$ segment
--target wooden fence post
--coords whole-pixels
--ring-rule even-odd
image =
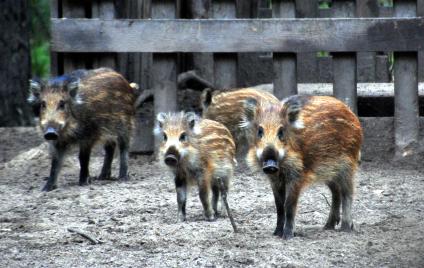
[[[395,159],[400,159],[409,155],[414,154],[418,146],[419,130],[418,83],[418,71],[417,52],[395,52],[394,55],[395,103],[395,116],[394,120],[395,128],[395,147],[396,145]],[[416,1],[401,0],[395,0],[394,5],[395,17],[416,17]]]
[[[154,142],[153,130],[155,118],[154,102],[144,102],[137,110],[135,125],[135,133],[131,149],[131,153],[144,154],[149,154],[154,152]],[[134,53],[128,53],[121,59],[121,63],[126,70],[126,73],[131,82],[135,82],[139,84],[141,90],[152,88],[152,53],[142,53],[136,52]],[[126,17],[130,19],[143,19],[151,18],[152,11],[151,8],[151,0],[132,0],[127,2],[127,12]]]
[[[213,53],[192,53],[193,69],[197,71],[199,75],[208,81],[214,83],[214,75],[213,70],[214,68]],[[188,7],[190,11],[191,18],[196,19],[206,19],[210,18],[211,14],[211,0],[188,0]]]
[[[347,52],[343,53],[333,53],[333,93],[335,97],[345,102],[353,112],[357,114],[357,77],[356,56],[356,52]],[[339,0],[333,2],[333,17],[354,17],[355,11],[355,3],[352,1]]]
[[[86,16],[85,1],[81,0],[62,0],[62,10],[63,14],[62,14],[64,18],[85,18]],[[69,55],[71,54],[64,53],[63,57],[64,73],[68,73],[76,69],[87,68],[87,57],[80,54],[75,54]]]
[[[217,88],[226,89],[233,88],[237,86],[237,53],[214,53],[214,82]],[[222,19],[226,18],[227,19],[236,17],[236,0],[217,0],[212,2],[212,17],[218,19],[218,18]]]
[[[419,81],[424,82],[424,49],[418,52],[418,76]],[[417,16],[422,17],[424,17],[424,0],[417,0]]]
[[[297,94],[297,63],[296,54],[292,53],[273,53],[274,77],[274,95],[280,100],[291,95]],[[295,2],[293,1],[278,0],[278,1],[273,2],[273,18],[295,18]]]
[[[317,52],[310,52],[306,53],[297,53],[297,68],[298,80],[303,83],[314,83],[318,82],[318,67]],[[296,18],[318,18],[318,0],[295,0],[296,14]]]
[[[154,111],[155,115],[161,112],[172,112],[177,110],[177,54],[173,53],[153,53],[153,68],[152,72],[153,76],[154,98]],[[152,19],[175,19],[177,16],[177,8],[179,4],[172,0],[156,0],[152,2]],[[155,139],[155,148],[157,148],[159,143],[159,139]]]
[[[114,0],[93,0],[92,3],[92,17],[95,18],[108,19],[108,20],[116,18]],[[93,63],[94,68],[104,67],[108,67],[114,69],[117,67],[116,60],[116,55],[112,53],[103,53],[95,56]]]
[[[59,59],[59,54],[56,52],[52,52],[51,50],[50,55],[50,76],[58,76],[60,72],[59,67],[60,66]],[[59,18],[59,0],[50,0],[50,17],[53,18]]]
[[[374,82],[376,78],[376,52],[357,52],[357,64],[358,82]],[[356,0],[356,17],[378,17],[378,0]]]

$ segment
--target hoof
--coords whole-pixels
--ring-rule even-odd
[[[287,232],[283,232],[282,238],[285,240],[289,240],[293,238],[294,237],[294,233],[291,231],[289,232],[285,231]]]
[[[91,181],[95,178],[89,177],[88,177],[84,179],[79,181],[79,186],[86,186],[91,184]]]
[[[117,178],[112,177],[111,174],[101,174],[95,179],[98,180],[114,180]]]
[[[273,233],[274,236],[282,237],[283,235],[283,230],[279,229],[276,228],[274,232]]]
[[[47,183],[42,189],[43,192],[47,192],[51,191],[55,189],[57,189],[57,185],[53,184],[51,184]]]
[[[354,231],[354,225],[353,223],[343,222],[342,223],[340,230],[344,232],[350,232]]]
[[[211,222],[216,221],[216,218],[212,215],[205,215],[205,220]]]
[[[335,228],[335,224],[329,223],[327,223],[324,227],[323,229],[326,230],[334,230]]]
[[[119,177],[119,180],[123,182],[126,182],[130,180],[130,177],[128,173],[127,175]]]

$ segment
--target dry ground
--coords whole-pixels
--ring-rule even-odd
[[[194,188],[187,203],[187,223],[176,223],[177,208],[175,191],[171,175],[147,156],[139,156],[130,160],[131,181],[126,183],[114,181],[95,181],[88,187],[77,186],[79,169],[75,152],[68,157],[59,179],[59,189],[45,194],[40,191],[50,167],[46,144],[42,144],[34,128],[0,129],[0,267],[137,267],[141,266],[158,267],[190,267],[199,266],[238,267],[242,266],[317,267],[424,267],[424,173],[416,169],[393,168],[389,163],[364,162],[357,176],[357,191],[354,209],[355,232],[323,231],[322,227],[329,212],[326,198],[330,200],[330,192],[323,186],[316,186],[305,191],[301,198],[296,223],[297,237],[287,242],[272,235],[276,220],[273,198],[269,185],[265,178],[247,171],[236,173],[228,200],[241,233],[233,234],[228,218],[221,218],[214,222],[203,222],[201,205]],[[102,160],[101,152],[94,155],[91,162],[92,175],[99,173]],[[68,227],[85,232],[102,243],[93,245],[86,239],[77,234],[69,232]]]

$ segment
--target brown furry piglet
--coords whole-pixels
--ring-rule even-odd
[[[159,155],[162,162],[171,169],[175,177],[175,183],[177,195],[178,209],[178,217],[180,221],[185,221],[186,217],[186,207],[187,187],[191,185],[197,185],[199,189],[199,196],[203,206],[205,219],[209,221],[214,220],[218,215],[217,205],[221,189],[220,180],[222,180],[226,191],[227,190],[233,173],[235,162],[234,156],[235,152],[235,146],[231,134],[227,128],[218,122],[206,119],[202,119],[190,112],[188,113],[180,112],[182,113],[159,113],[157,116],[157,122],[155,130],[155,134],[162,138]]]
[[[39,115],[41,129],[45,139],[51,144],[52,161],[50,175],[42,191],[49,191],[57,188],[57,179],[65,154],[72,145],[79,145],[79,152],[80,170],[79,185],[85,185],[89,183],[89,162],[91,150],[95,143],[100,142],[104,144],[105,155],[103,167],[99,179],[108,179],[111,175],[111,167],[116,143],[120,150],[120,163],[119,178],[123,180],[128,179],[128,150],[133,118],[135,114],[134,105],[136,94],[135,88],[128,83],[121,75],[111,69],[102,68],[93,70],[78,70],[63,76],[52,78],[46,83],[31,80],[29,101]]]
[[[201,99],[202,110],[203,108],[202,116],[205,118],[217,121],[226,126],[230,131],[234,139],[237,149],[237,154],[244,157],[247,148],[244,148],[251,142],[245,132],[245,129],[240,127],[240,122],[243,121],[244,115],[244,102],[248,99],[253,99],[258,102],[265,103],[279,104],[279,100],[272,94],[262,90],[253,88],[240,88],[242,89],[228,90],[219,91],[221,90],[204,89]]]
[[[254,99],[247,100],[245,104],[246,114],[245,127],[250,130],[255,140],[248,153],[247,160],[250,167],[262,170],[268,177],[271,183],[277,210],[277,224],[274,234],[289,240],[294,234],[295,217],[298,200],[302,190],[310,184],[322,182],[328,186],[332,194],[332,205],[325,229],[334,229],[340,220],[340,205],[343,209],[341,229],[348,232],[353,229],[351,211],[354,189],[354,175],[358,165],[363,135],[359,120],[351,110],[342,102],[332,97],[318,96],[293,96],[283,100],[279,105],[271,105],[258,102]]]

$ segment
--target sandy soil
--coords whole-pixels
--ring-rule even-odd
[[[352,233],[321,230],[329,211],[326,199],[331,200],[329,191],[323,186],[316,186],[305,191],[301,198],[296,223],[297,237],[288,241],[272,236],[276,220],[273,198],[269,185],[265,178],[249,172],[238,172],[234,178],[229,200],[236,221],[241,232],[234,235],[228,218],[220,218],[214,222],[205,222],[202,217],[202,208],[195,188],[191,192],[187,206],[187,222],[178,224],[176,197],[171,175],[149,157],[145,156],[132,157],[130,161],[131,182],[123,183],[112,181],[95,181],[88,187],[78,187],[78,161],[75,153],[69,155],[59,178],[59,189],[45,194],[40,191],[50,167],[47,148],[33,128],[0,129],[0,253],[0,267],[135,267],[139,266],[162,267],[214,267],[268,266],[293,267],[424,267],[424,172],[419,170],[394,168],[390,164],[370,161],[364,162],[357,176],[357,192],[354,204],[354,219],[356,231]],[[102,159],[99,151],[91,160],[91,171],[93,175],[99,172]],[[78,234],[69,232],[68,228],[73,228],[88,234],[100,243],[94,245]]]

